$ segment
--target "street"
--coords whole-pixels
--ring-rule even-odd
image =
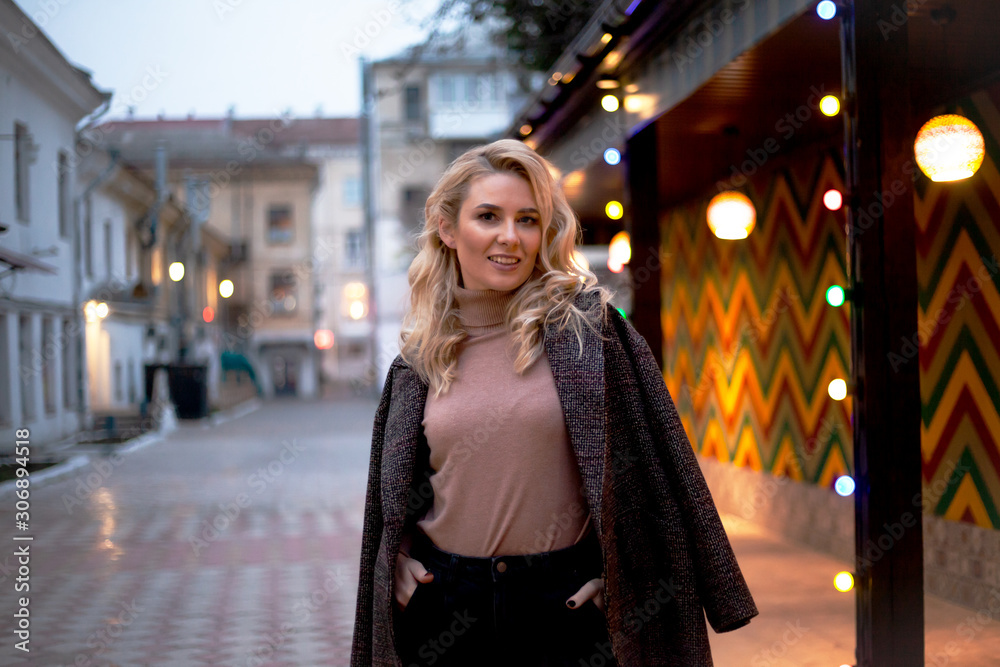
[[[30,530],[15,531],[15,495],[6,492],[0,498],[5,546],[0,552],[1,665],[37,665],[47,667],[347,666],[350,650],[374,400],[345,398],[310,401],[273,401],[216,425],[185,423],[165,437],[127,446],[125,454],[99,456],[100,448],[91,449],[91,462],[66,475],[30,489]],[[853,663],[855,638],[854,595],[835,592],[831,576],[849,565],[771,536],[743,520],[724,514],[726,528],[761,613],[748,627],[720,635],[709,631],[716,666],[822,667]],[[1000,651],[1000,627],[991,609],[969,610],[927,595],[926,650],[929,666],[972,667],[995,664]],[[26,621],[29,653],[14,647],[23,641],[13,631]],[[27,548],[28,573],[24,574],[15,551]],[[29,611],[26,619],[13,616],[22,606]],[[13,536],[31,535],[32,541],[14,541]],[[23,583],[29,591],[14,592]]]
[[[280,401],[213,428],[184,424],[161,441],[130,453],[93,460],[67,476],[31,490],[31,542],[12,542],[15,496],[6,494],[1,501],[6,545],[1,552],[3,626],[0,665],[157,666],[347,665],[351,637],[363,507],[374,402],[363,398],[337,401]],[[18,596],[29,596],[29,653],[16,649],[12,623]],[[13,548],[30,543],[30,592],[14,593],[18,564]]]

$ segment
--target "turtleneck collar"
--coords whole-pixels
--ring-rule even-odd
[[[501,329],[504,323],[504,314],[507,306],[517,291],[517,288],[507,291],[500,291],[489,289],[469,289],[459,286],[455,286],[455,295],[459,308],[460,321],[470,334],[479,334]]]

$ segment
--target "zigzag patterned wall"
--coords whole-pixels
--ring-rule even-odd
[[[839,474],[852,472],[851,400],[833,401],[827,394],[827,384],[836,377],[849,378],[850,333],[847,309],[827,306],[824,292],[831,283],[846,285],[844,212],[829,212],[821,203],[822,194],[830,188],[843,189],[842,163],[836,151],[829,150],[751,181],[749,193],[758,210],[757,227],[746,241],[719,241],[705,224],[706,200],[668,211],[662,216],[664,377],[692,442],[703,456],[829,487]],[[1000,268],[995,261],[1000,254],[1000,87],[971,96],[956,107],[980,126],[987,140],[988,157],[975,177],[961,184],[935,184],[922,177],[916,184],[915,215],[919,295],[918,340],[923,421],[921,435],[925,494],[938,516],[1000,529]]]
[[[1000,156],[1000,85],[977,93],[951,108],[974,121],[984,134],[988,154],[976,176],[964,182],[947,184],[918,180],[915,205],[918,289],[919,354],[922,410],[921,438],[925,485],[933,485],[928,497],[935,501],[935,514],[985,527],[1000,528],[1000,355],[1000,265],[1000,176],[997,169]]]
[[[746,241],[722,241],[713,236],[705,222],[706,201],[669,211],[661,221],[661,237],[666,255],[662,277],[665,382],[676,402],[689,437],[703,456],[826,486],[852,468],[851,399],[838,402],[827,396],[827,384],[836,377],[848,377],[850,349],[847,310],[831,308],[825,301],[825,290],[831,283],[845,284],[845,237],[841,214],[830,212],[821,203],[822,192],[844,186],[836,157],[826,153],[811,164],[797,163],[794,172],[785,169],[762,182],[766,190],[749,192],[758,210],[757,227]]]

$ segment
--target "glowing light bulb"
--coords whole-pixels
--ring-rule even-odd
[[[852,477],[848,475],[841,475],[836,481],[834,485],[835,491],[841,496],[846,497],[851,495],[854,491],[856,487],[856,484]]]
[[[845,291],[840,285],[832,285],[826,292],[826,299],[829,305],[836,307],[841,306],[845,301]]]
[[[735,191],[727,191],[717,195],[710,201],[707,211],[707,222],[714,235],[721,239],[733,240],[746,239],[755,226],[756,214],[754,205],[746,195]]]
[[[819,108],[824,115],[832,117],[838,113],[840,109],[840,100],[835,96],[831,95],[827,95],[820,100]]]
[[[181,280],[184,276],[185,272],[184,264],[180,262],[174,262],[169,265],[168,274],[172,281],[177,282]]]
[[[829,383],[828,388],[828,395],[835,400],[843,400],[847,394],[847,387],[846,383],[843,379],[837,378]]]
[[[843,197],[841,192],[835,189],[831,189],[826,191],[823,197],[824,206],[829,210],[834,211],[839,210],[843,204]]]
[[[933,118],[923,125],[918,132],[914,145],[915,158],[919,167],[932,181],[940,182],[961,180],[972,176],[982,164],[985,154],[985,144],[983,136],[976,125],[960,115],[950,114]]]
[[[837,574],[834,578],[834,585],[837,590],[841,592],[849,592],[854,586],[854,577],[850,572],[842,571]]]

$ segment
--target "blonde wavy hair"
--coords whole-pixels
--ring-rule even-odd
[[[457,229],[460,209],[474,180],[490,174],[512,173],[525,179],[531,187],[540,215],[541,243],[532,272],[515,293],[506,310],[504,321],[511,335],[511,347],[518,349],[513,367],[521,375],[544,353],[544,329],[553,322],[558,332],[569,326],[576,335],[583,353],[583,327],[588,326],[600,336],[601,330],[594,317],[604,317],[606,303],[614,296],[607,288],[597,285],[597,275],[572,261],[576,245],[582,241],[582,229],[561,188],[552,175],[554,171],[549,162],[519,140],[503,139],[487,145],[473,147],[450,164],[428,198],[425,207],[425,223],[415,242],[419,250],[409,268],[410,306],[404,318],[399,340],[403,360],[414,369],[436,397],[448,389],[457,376],[457,347],[468,336],[461,326],[455,294],[460,275],[456,251],[444,244],[439,234],[442,221],[448,221],[453,229]],[[597,293],[600,307],[586,312],[573,304],[576,297],[585,292]]]

